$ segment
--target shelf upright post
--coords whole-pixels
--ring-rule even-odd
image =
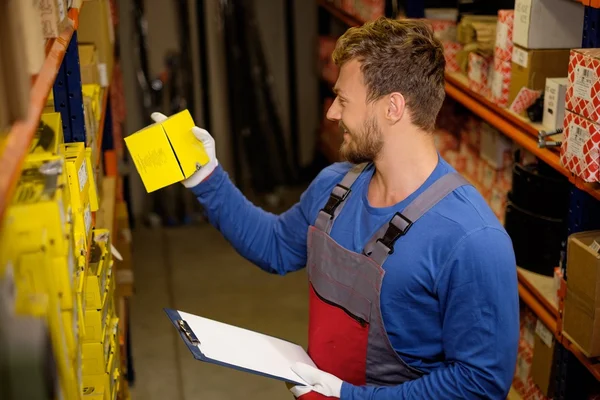
[[[85,122],[84,113],[82,87],[78,49],[77,31],[75,31],[68,46],[53,87],[55,110],[61,113],[63,124],[64,142],[86,142]]]

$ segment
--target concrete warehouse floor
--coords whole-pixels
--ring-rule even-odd
[[[132,389],[132,400],[184,400],[201,399],[220,400],[245,398],[267,400],[293,398],[284,383],[195,360],[164,313],[163,308],[173,308],[286,339],[306,347],[307,333],[308,288],[305,270],[283,277],[266,273],[241,257],[213,227],[207,223],[199,226],[167,229],[154,229],[140,228],[133,233],[136,293],[132,300],[131,313],[132,347],[136,380]]]

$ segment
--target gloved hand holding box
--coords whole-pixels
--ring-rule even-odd
[[[191,129],[196,126],[188,110],[184,110],[162,121],[157,122],[125,138],[125,142],[148,193],[156,190],[187,179],[204,166],[210,162],[209,158],[202,142],[195,137]]]

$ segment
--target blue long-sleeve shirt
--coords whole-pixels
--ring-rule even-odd
[[[408,234],[396,242],[395,249],[383,266],[386,272],[383,280],[380,301],[384,324],[393,347],[407,364],[424,372],[423,378],[392,387],[355,386],[344,382],[342,388],[341,400],[433,399],[506,398],[515,369],[519,331],[518,298],[516,268],[511,240],[480,194],[471,185],[458,189],[442,200],[414,224]],[[323,170],[302,195],[299,202],[279,216],[264,211],[250,203],[232,183],[220,165],[209,178],[192,190],[206,210],[209,220],[242,255],[268,272],[285,274],[305,267],[307,253],[306,244],[308,228],[315,222],[318,212],[325,204],[331,190],[352,166],[347,163],[337,163]],[[405,200],[391,207],[375,208],[369,205],[367,198],[368,184],[374,171],[372,166],[366,170],[353,185],[351,193],[331,232],[332,238],[345,248],[360,253],[370,237],[398,211],[402,211],[414,198],[440,177],[455,170],[441,158],[436,169],[422,186]]]

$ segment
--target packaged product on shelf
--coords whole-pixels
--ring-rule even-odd
[[[28,154],[44,154],[57,155],[60,151],[60,147],[64,142],[64,138],[61,114],[56,112],[42,114],[41,119],[30,146]]]
[[[459,63],[458,58],[458,53],[463,49],[463,45],[457,42],[451,41],[443,41],[442,44],[444,48],[444,55],[446,63],[445,70],[447,72],[453,73],[454,72],[459,72],[462,70]]]
[[[457,33],[457,26],[455,20],[432,19],[425,20],[430,26],[436,38],[443,42],[450,41],[456,41]]]
[[[498,10],[498,19],[496,31],[496,38],[494,50],[494,56],[497,61],[511,61],[513,48],[513,34],[514,14],[514,10]]]
[[[137,169],[148,193],[188,178],[209,161],[207,155],[201,142],[194,137],[192,130],[195,124],[188,110],[184,110],[159,123],[155,123],[125,138],[125,142]]]
[[[85,296],[86,296],[86,308],[94,310],[101,309],[103,304],[104,294],[107,288],[111,274],[112,261],[111,257],[110,248],[111,243],[109,231],[105,229],[94,229],[93,233],[89,264],[86,273],[87,284]]]
[[[468,70],[469,88],[474,91],[488,98],[490,94],[490,68],[492,65],[493,59],[491,55],[472,52],[469,53]]]
[[[85,6],[81,8],[79,15],[78,40],[78,44],[93,44],[96,46],[98,58],[98,72],[99,82],[102,87],[107,87],[111,81],[114,61],[114,31],[109,1],[105,0],[87,1]]]
[[[564,121],[565,131],[565,139],[562,143],[560,161],[570,171],[578,176],[586,182],[597,182],[600,178],[600,125],[584,118],[567,110]]]
[[[518,393],[522,396],[530,395],[535,386],[530,376],[531,366],[533,359],[533,352],[536,318],[532,311],[526,307],[522,307],[520,321],[520,335],[518,347],[517,361],[515,373],[512,385]]]
[[[66,29],[69,23],[68,16],[67,0],[39,0],[39,8],[41,16],[43,34],[45,38],[56,38]]]
[[[509,103],[512,103],[522,88],[526,88],[540,91],[545,90],[546,78],[551,77],[558,77],[567,75],[569,67],[569,49],[547,50],[530,50],[516,46],[513,48],[511,79],[509,95]]]
[[[589,357],[595,357],[600,355],[600,330],[598,321],[600,321],[600,292],[598,283],[600,282],[600,255],[597,250],[600,245],[600,231],[588,231],[569,235],[567,249],[567,256],[569,263],[567,286],[567,292],[564,305],[563,328],[563,334],[572,341],[576,343],[583,353]]]
[[[573,49],[570,54],[568,73],[569,83],[566,94],[566,109],[580,115],[596,123],[600,123],[600,49]]]
[[[22,41],[15,38],[11,39],[20,44],[22,51],[26,54],[27,64],[28,74],[35,75],[39,73],[45,60],[45,42],[41,24],[31,23],[31,21],[40,21],[40,10],[35,3],[40,0],[28,1],[21,1],[12,2],[18,9],[18,19],[20,27],[22,31]]]
[[[513,40],[515,44],[528,49],[566,49],[581,46],[581,34],[583,30],[584,12],[584,7],[575,2],[559,0],[515,0],[515,9]]]
[[[534,341],[532,365],[531,368],[531,377],[533,381],[546,397],[553,397],[555,384],[553,377],[554,361],[554,353],[555,345],[554,334],[538,319],[536,326],[536,333]]]
[[[79,44],[78,47],[78,51],[80,64],[81,80],[82,84],[100,84],[98,73],[98,65],[97,61],[96,48],[94,44]]]
[[[492,76],[491,91],[491,98],[494,103],[501,107],[507,107],[509,104],[509,96],[511,79],[512,65],[512,61],[502,61],[495,57]]]
[[[543,125],[547,130],[552,131],[563,127],[565,111],[566,93],[568,82],[568,78],[547,78],[546,82],[546,86],[544,94],[544,102]]]
[[[101,342],[106,332],[107,323],[114,317],[114,294],[115,284],[114,279],[109,278],[107,282],[108,287],[103,294],[101,309],[92,309],[88,307],[85,311],[85,330],[84,343],[97,342]]]
[[[385,0],[355,0],[354,9],[354,15],[362,21],[370,21],[375,20],[380,17],[384,16],[385,12]]]

